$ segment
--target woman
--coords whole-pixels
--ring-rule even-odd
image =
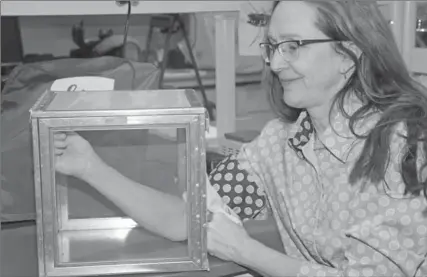
[[[238,156],[225,159],[211,174],[210,181],[224,200],[242,219],[263,218],[271,213],[277,223],[286,254],[275,251],[250,238],[241,225],[235,223],[221,213],[215,214],[208,228],[208,248],[211,253],[223,259],[231,260],[255,270],[267,276],[427,276],[427,200],[427,191],[425,154],[427,150],[427,98],[425,89],[411,78],[400,56],[389,27],[372,1],[277,1],[274,5],[268,29],[267,41],[261,45],[271,72],[267,77],[272,105],[279,118],[268,123],[258,138],[243,147]],[[143,226],[173,240],[186,239],[184,204],[181,200],[130,181],[100,161],[88,143],[78,136],[66,136],[62,134],[56,137],[58,171],[80,177],[104,194]],[[156,213],[146,207],[155,207]]]

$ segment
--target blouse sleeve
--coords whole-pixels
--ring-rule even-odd
[[[211,184],[221,197],[224,203],[228,205],[243,221],[250,219],[266,219],[269,210],[267,200],[264,191],[253,176],[248,168],[243,166],[246,161],[242,160],[242,157],[230,155],[217,164],[215,168],[210,172],[209,177]]]
[[[404,154],[405,140],[395,135],[392,139],[390,164],[387,169],[384,183],[377,186],[369,184],[365,191],[357,193],[355,197],[349,203],[352,213],[350,219],[350,227],[342,233],[346,238],[342,246],[347,261],[339,268],[334,269],[306,263],[302,266],[298,276],[381,276],[386,277],[393,276],[416,277],[427,276],[427,201],[423,192],[420,196],[412,196],[405,193],[405,186],[400,174],[400,164],[401,158]]]

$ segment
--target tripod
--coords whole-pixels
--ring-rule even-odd
[[[164,76],[165,72],[168,61],[168,54],[170,46],[170,40],[173,34],[178,31],[181,31],[185,41],[195,73],[196,77],[201,93],[203,101],[203,104],[206,109],[211,120],[215,120],[215,111],[216,107],[214,103],[208,100],[206,94],[200,75],[199,70],[193,51],[188,35],[185,25],[182,18],[180,14],[167,14],[163,15],[159,15],[151,17],[149,31],[147,40],[146,45],[146,51],[149,52],[153,34],[153,28],[159,28],[163,31],[166,31],[166,37],[163,49],[164,53],[163,59],[160,65],[161,72],[160,73],[159,84],[159,88],[163,88],[163,84]]]

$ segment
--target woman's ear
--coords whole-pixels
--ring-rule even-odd
[[[343,74],[347,74],[352,70],[354,69],[355,65],[355,63],[353,59],[349,54],[350,53],[342,52],[341,53],[343,61],[341,70]],[[351,52],[357,60],[359,60],[362,54],[362,52],[359,47],[358,47],[352,42],[342,42],[342,47],[343,47]]]
[[[353,52],[356,56],[357,58],[361,58],[360,57],[362,53],[362,52],[356,44],[352,42],[349,42],[345,41],[347,42],[342,42],[343,47],[344,47],[349,50]]]

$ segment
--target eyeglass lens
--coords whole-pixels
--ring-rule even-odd
[[[277,46],[277,50],[282,57],[286,58],[286,60],[290,61],[295,60],[298,56],[298,51],[299,47],[297,43],[298,42],[286,42],[282,43]],[[274,54],[276,49],[273,45],[267,44],[263,44],[261,48],[263,59],[268,62],[270,61]]]

